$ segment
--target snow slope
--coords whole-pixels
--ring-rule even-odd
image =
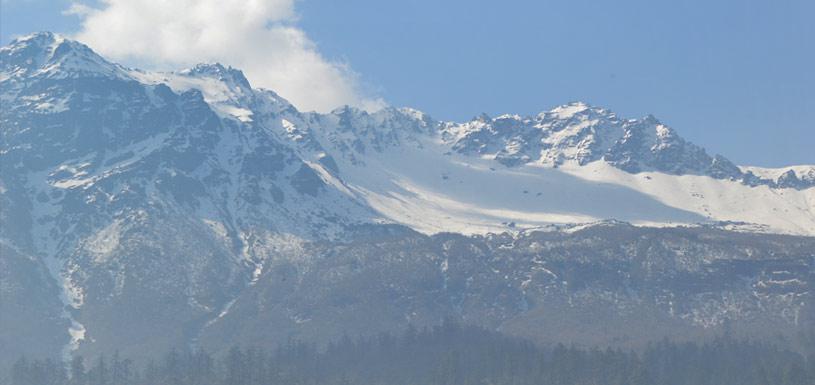
[[[429,137],[420,144],[396,147],[362,156],[356,153],[355,162],[337,157],[343,180],[356,195],[387,218],[426,233],[453,232],[471,234],[546,227],[557,224],[576,224],[612,219],[648,226],[668,226],[723,222],[740,222],[728,224],[731,228],[807,235],[815,235],[815,188],[798,190],[746,185],[737,181],[719,179],[702,175],[675,175],[654,171],[631,174],[600,160],[581,165],[576,162],[566,162],[556,169],[538,162],[508,168],[494,159],[456,154],[437,138]]]

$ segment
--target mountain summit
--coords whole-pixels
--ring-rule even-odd
[[[0,71],[4,77],[14,78],[53,77],[63,78],[72,77],[125,77],[125,69],[104,59],[84,44],[66,38],[60,35],[49,32],[40,32],[18,38],[13,41],[7,46],[0,48]]]

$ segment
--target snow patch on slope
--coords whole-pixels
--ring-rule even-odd
[[[627,173],[603,162],[599,161],[580,167],[573,166],[560,168],[565,172],[587,180],[629,186],[670,206],[699,214],[713,221],[727,221],[763,224],[773,230],[791,234],[808,235],[815,234],[815,189],[798,190],[786,189],[774,189],[767,186],[749,186],[733,181],[716,179],[708,176],[690,175],[672,175],[656,172],[645,172],[637,174]]]
[[[741,229],[772,231],[804,235],[815,234],[815,189],[801,190],[779,190],[765,186],[751,187],[738,182],[697,175],[674,175],[657,172],[627,173],[601,160],[582,165],[569,160],[556,169],[543,164],[531,163],[515,167],[506,167],[493,159],[450,153],[441,141],[429,139],[416,146],[391,147],[385,151],[354,155],[362,161],[356,162],[342,161],[343,180],[358,198],[387,218],[425,233],[452,231],[466,234],[511,231],[544,227],[555,224],[579,224],[614,219],[645,226],[672,226],[729,221],[741,224]]]
[[[94,261],[99,264],[106,262],[119,245],[119,242],[122,229],[122,221],[117,219],[88,239],[85,244],[85,249],[92,253],[94,256]]]

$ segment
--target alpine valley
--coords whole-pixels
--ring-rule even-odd
[[[207,63],[180,72],[163,73],[127,68],[104,59],[82,44],[48,32],[15,39],[0,54],[0,372],[21,355],[68,360],[74,354],[90,357],[119,350],[123,356],[144,359],[174,347],[201,347],[220,353],[234,345],[277,344],[292,338],[323,344],[338,338],[440,324],[447,317],[545,343],[634,347],[664,338],[692,340],[727,332],[795,343],[795,334],[815,327],[812,287],[815,282],[815,165],[770,169],[736,165],[689,142],[653,116],[630,120],[603,108],[572,102],[532,116],[480,116],[463,123],[438,121],[414,109],[389,107],[372,113],[345,106],[329,113],[301,112],[273,91],[253,88],[238,69]]]

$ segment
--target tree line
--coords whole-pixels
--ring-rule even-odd
[[[67,368],[60,361],[19,358],[10,373],[11,385],[211,385],[334,384],[338,385],[369,384],[418,384],[439,385],[477,384],[626,385],[815,385],[815,359],[767,344],[724,336],[704,344],[663,342],[653,343],[639,353],[614,349],[588,349],[562,345],[543,347],[481,328],[461,325],[449,321],[439,326],[420,330],[410,327],[401,334],[384,333],[371,337],[351,338],[346,336],[320,350],[316,345],[294,340],[268,351],[257,347],[233,348],[224,354],[213,355],[203,350],[172,350],[159,359],[138,366],[116,353],[86,363],[81,356],[75,356]]]

